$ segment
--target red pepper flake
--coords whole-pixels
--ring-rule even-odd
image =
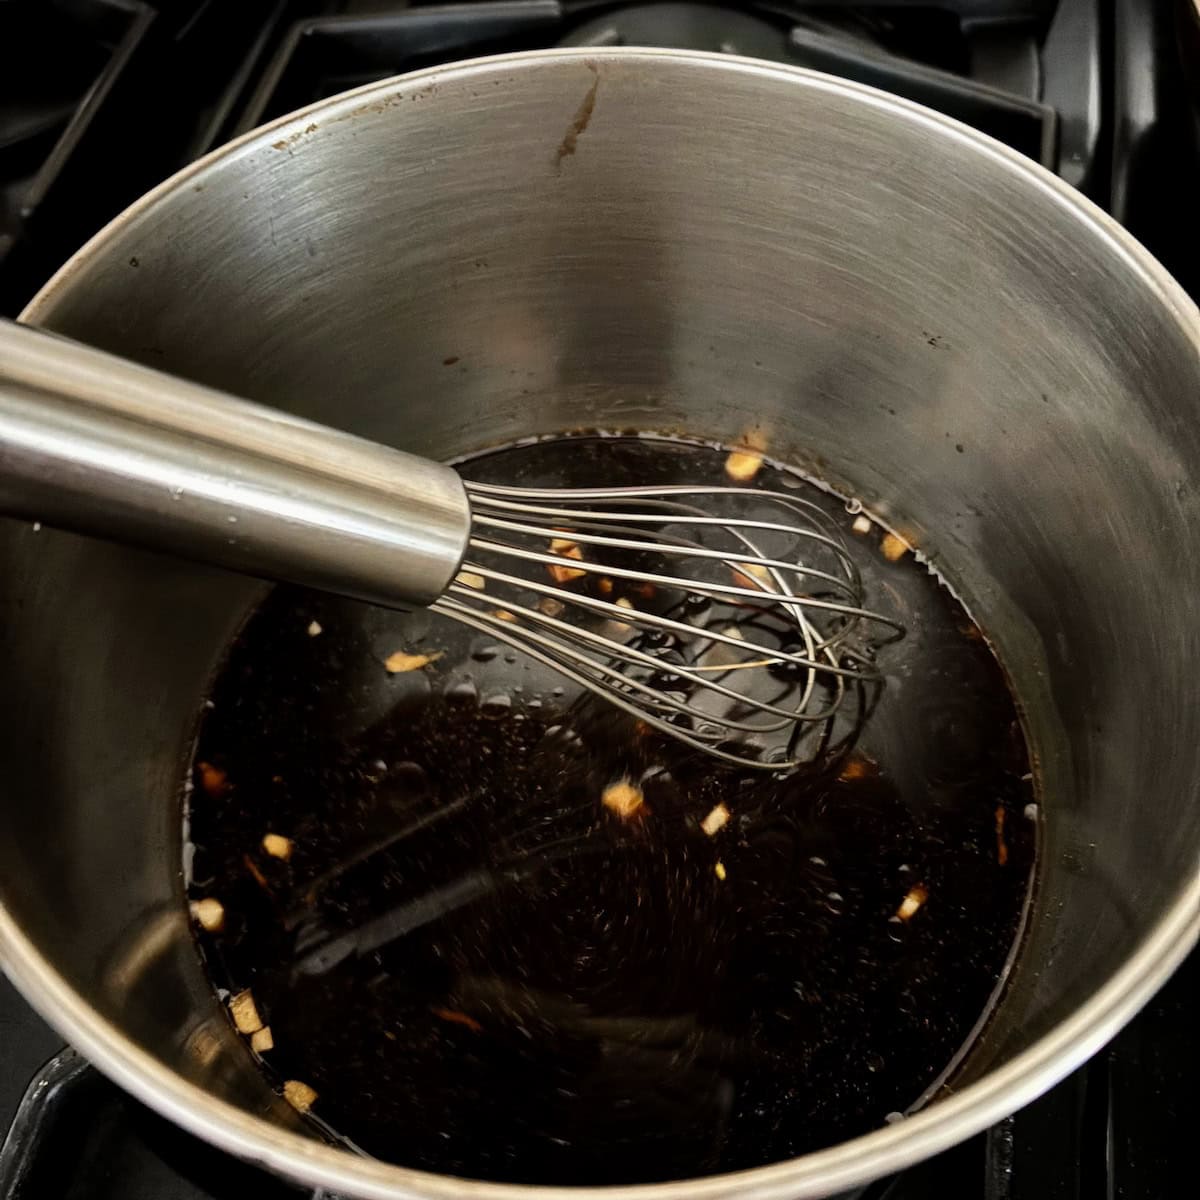
[[[839,773],[838,778],[843,781],[853,781],[875,776],[879,773],[878,764],[865,755],[855,754],[847,760]]]
[[[997,861],[1000,866],[1006,865],[1008,858],[1008,848],[1004,838],[1005,812],[1003,805],[998,805],[995,810],[995,825],[997,844]]]
[[[769,568],[759,563],[746,562],[730,568],[734,585],[746,589],[760,591],[772,591],[774,587]]]
[[[483,1026],[476,1020],[467,1014],[460,1011],[438,1007],[434,1007],[430,1010],[435,1016],[444,1021],[461,1025],[477,1033],[483,1032]]]
[[[229,789],[227,773],[222,769],[208,762],[200,762],[195,766],[201,788],[209,795],[213,797],[220,797]]]
[[[243,862],[247,870],[261,888],[269,894],[273,894],[272,890],[266,878],[249,854],[243,854]]]

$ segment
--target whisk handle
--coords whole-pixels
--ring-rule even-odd
[[[451,468],[220,393],[30,327],[0,320],[0,513],[170,553],[264,578],[294,582],[390,606],[427,605],[440,595],[458,570],[470,531],[470,505],[461,481]]]

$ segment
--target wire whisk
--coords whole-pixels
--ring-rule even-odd
[[[734,765],[779,771],[810,763],[827,750],[834,719],[850,697],[883,683],[873,659],[879,646],[904,634],[900,622],[866,607],[862,578],[831,516],[810,500],[757,488],[673,486],[549,489],[504,487],[466,481],[473,517],[466,561],[433,610],[507,643],[624,710],[642,724]]]
[[[679,485],[554,489],[511,488],[462,480],[455,468],[303,421],[9,322],[0,323],[0,512],[176,554],[266,578],[286,580],[389,606],[427,606],[519,649],[653,729],[734,764],[781,769],[814,762],[839,744],[833,723],[850,695],[858,699],[859,722],[870,708],[863,696],[882,681],[873,661],[878,644],[903,632],[895,620],[866,608],[861,577],[831,518],[810,499],[752,488]]]

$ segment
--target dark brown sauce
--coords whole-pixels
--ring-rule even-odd
[[[225,929],[201,936],[206,961],[218,987],[251,991],[275,1042],[264,1063],[276,1081],[301,1080],[318,1092],[312,1113],[367,1154],[432,1171],[494,1180],[587,1185],[664,1180],[763,1165],[864,1133],[910,1107],[946,1069],[988,1007],[1019,932],[1036,850],[1029,759],[1003,673],[961,607],[911,556],[892,564],[879,553],[880,529],[857,536],[840,504],[787,474],[765,467],[758,483],[801,488],[843,521],[875,605],[907,623],[908,637],[880,653],[890,681],[852,756],[788,778],[732,769],[635,732],[630,721],[597,702],[580,703],[516,654],[428,614],[398,614],[284,587],[274,590],[233,645],[200,728],[189,832],[195,846],[190,895],[221,900]],[[721,456],[693,446],[632,439],[574,439],[513,448],[470,462],[473,477],[533,484],[720,481]],[[627,776],[645,795],[638,815],[621,820],[601,804],[604,787]],[[443,655],[422,670],[389,675],[382,663],[395,650]],[[713,837],[700,822],[720,802],[733,818]],[[267,831],[291,839],[286,861],[263,850]]]

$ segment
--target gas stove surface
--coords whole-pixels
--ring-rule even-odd
[[[408,70],[478,55],[549,46],[653,45],[709,50],[813,67],[883,88],[973,124],[1058,173],[1132,230],[1194,294],[1200,294],[1200,242],[1193,234],[1200,193],[1200,122],[1195,109],[1200,48],[1186,0],[825,0],[821,3],[616,3],[593,0],[497,0],[404,4],[373,0],[0,0],[0,312],[13,315],[79,244],[159,180],[246,129],[337,91]],[[1195,1192],[1181,1181],[1190,1136],[1200,1123],[1194,1076],[1200,1057],[1200,958],[1195,953],[1144,1012],[1098,1056],[1033,1105],[945,1154],[864,1190],[865,1200],[955,1197],[964,1200],[1166,1200]],[[129,1099],[71,1051],[0,978],[0,1200],[221,1200],[311,1196],[207,1147]]]

